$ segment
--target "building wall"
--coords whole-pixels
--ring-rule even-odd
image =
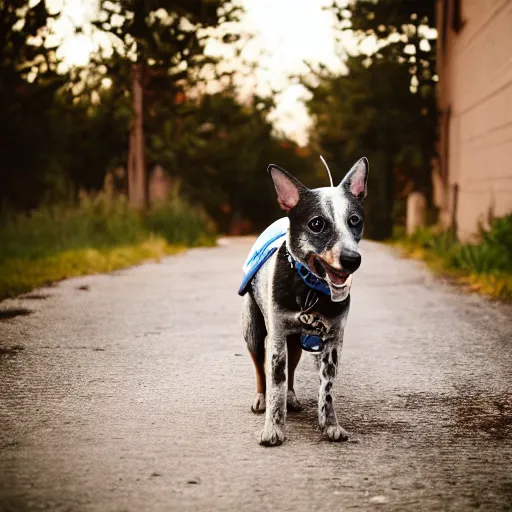
[[[512,0],[460,0],[462,27],[457,33],[453,27],[455,0],[440,0],[438,4],[438,27],[439,105],[442,111],[440,123],[440,169],[435,179],[442,184],[436,199],[441,209],[441,221],[448,226],[455,215],[459,236],[463,239],[470,239],[477,231],[480,223],[484,224],[492,216],[501,216],[512,212]]]

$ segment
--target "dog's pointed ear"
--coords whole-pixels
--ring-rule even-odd
[[[308,189],[302,183],[286,171],[273,164],[270,164],[267,170],[270,174],[274,183],[278,198],[278,202],[280,206],[284,211],[288,212],[298,204],[301,194]]]
[[[369,168],[369,164],[366,157],[361,157],[353,166],[344,178],[340,184],[340,186],[356,197],[363,199],[367,196],[367,184]]]

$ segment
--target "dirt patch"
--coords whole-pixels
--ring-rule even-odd
[[[449,395],[437,395],[425,393],[402,395],[401,398],[405,399],[404,408],[416,410],[423,409],[431,409],[433,414],[438,413],[455,429],[456,435],[466,436],[469,432],[474,434],[479,433],[493,439],[512,438],[512,394],[507,393],[495,394],[486,394],[474,392],[468,392],[467,394]]]

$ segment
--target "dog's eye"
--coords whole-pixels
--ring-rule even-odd
[[[361,217],[359,215],[353,214],[355,215],[351,215],[348,220],[350,226],[353,227],[357,226],[361,221]]]
[[[321,217],[315,217],[308,223],[308,227],[315,233],[319,233],[324,229],[325,225],[325,220]]]

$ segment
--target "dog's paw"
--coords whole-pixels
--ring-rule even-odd
[[[347,431],[337,424],[338,425],[332,425],[328,426],[324,429],[324,433],[326,434],[330,441],[336,442],[340,442],[347,441],[349,436]]]
[[[302,411],[303,408],[296,395],[294,391],[292,390],[288,390],[287,395],[287,410],[290,412],[298,412]]]
[[[261,445],[266,446],[278,446],[282,444],[284,440],[285,436],[283,431],[279,427],[275,425],[271,425],[270,427],[265,426],[260,435],[260,439],[259,441]]]
[[[256,393],[252,404],[251,409],[254,414],[260,414],[264,413],[266,408],[265,401],[265,397],[264,393]]]

